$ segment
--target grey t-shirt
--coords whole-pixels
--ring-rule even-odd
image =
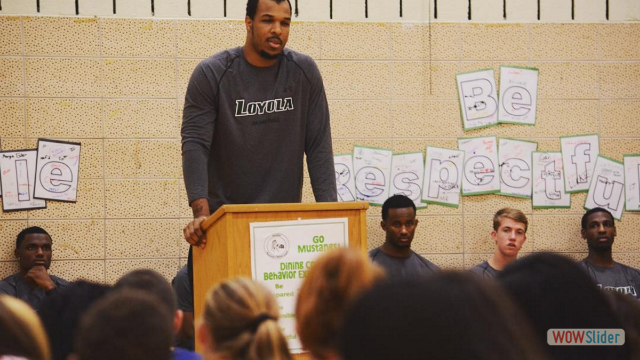
[[[616,262],[612,268],[605,268],[594,265],[588,262],[586,258],[578,264],[589,274],[589,275],[599,288],[606,290],[619,292],[633,297],[636,299],[640,299],[639,293],[640,289],[640,270]]]
[[[17,298],[29,304],[33,309],[38,310],[46,297],[54,295],[62,288],[70,284],[65,280],[53,275],[49,276],[56,286],[51,291],[47,292],[42,288],[38,287],[32,288],[21,277],[20,272],[7,277],[0,282],[0,294],[6,294]]]
[[[481,262],[483,263],[478,264],[470,269],[468,270],[472,273],[482,278],[486,278],[491,279],[496,277],[501,271],[497,270],[490,266],[490,264],[486,261]]]
[[[405,258],[398,258],[390,256],[384,252],[379,247],[368,252],[369,256],[372,262],[380,266],[386,271],[387,275],[390,280],[395,280],[413,278],[430,275],[440,271],[440,268],[436,265],[420,255],[412,251],[410,256]]]
[[[279,203],[300,202],[303,182],[303,158],[305,154],[312,187],[316,201],[337,201],[328,105],[320,73],[314,61],[309,57],[286,48],[275,66],[261,68],[249,64],[244,57],[242,47],[221,51],[201,62],[192,73],[186,93],[181,133],[184,177],[189,203],[200,198],[208,198],[212,213],[221,205],[231,203]]]

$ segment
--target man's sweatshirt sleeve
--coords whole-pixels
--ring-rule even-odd
[[[308,73],[311,87],[309,102],[309,111],[307,115],[307,124],[305,140],[305,151],[307,158],[307,165],[316,202],[328,202],[337,201],[337,194],[335,178],[335,170],[333,160],[329,110],[325,91],[320,73],[316,65],[313,60],[309,59]]]

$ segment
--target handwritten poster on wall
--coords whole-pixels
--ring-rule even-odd
[[[537,150],[537,143],[533,142],[506,138],[500,138],[498,147],[499,151],[499,159],[501,186],[500,194],[510,196],[530,198],[532,193],[531,168],[531,153]]]
[[[282,328],[283,333],[288,340],[290,351],[294,353],[301,353],[303,349],[296,333],[295,316],[295,302],[303,279],[315,260],[325,252],[337,248],[347,247],[348,243],[348,218],[334,218],[332,219],[321,219],[271,222],[258,222],[250,224],[251,268],[253,279],[260,283],[273,292],[280,308],[280,315],[279,324]]]
[[[457,74],[456,76],[463,127],[465,131],[496,125],[498,124],[498,99],[493,68]]]
[[[81,147],[80,143],[65,142],[59,141],[39,139],[38,142],[37,164],[36,168],[37,180],[35,184],[35,198],[68,202],[76,202],[77,198],[77,189]]]
[[[599,153],[599,140],[598,135],[579,135],[577,136],[560,137],[565,180],[565,191],[569,193],[588,191],[593,174],[597,157]]]
[[[500,66],[500,93],[499,97],[500,103],[498,114],[499,123],[510,123],[531,125],[535,125],[536,117],[537,99],[538,69],[510,66]]]
[[[621,218],[624,206],[624,167],[623,163],[599,155],[596,160],[595,168],[585,204],[585,208],[590,209],[597,207],[604,208],[611,212],[616,219],[620,220]]]
[[[335,176],[337,188],[338,200],[340,202],[348,202],[355,201],[355,176],[353,164],[353,158],[351,154],[334,155],[334,162]]]
[[[424,170],[423,152],[416,152],[414,153],[409,153],[393,155],[392,164],[390,191],[389,196],[400,194],[408,197],[413,200],[416,208],[423,208],[427,205],[421,201],[422,197],[422,190]]]
[[[497,142],[496,137],[479,137],[475,138],[458,138],[459,150],[464,151],[465,155],[462,183],[462,195],[475,195],[495,193],[500,192],[500,183]]]
[[[36,172],[37,150],[31,150],[4,151],[0,152],[0,180],[2,184],[3,206],[3,211],[10,211],[46,208],[46,201],[34,198],[34,185],[36,178]]]
[[[640,155],[624,155],[625,184],[626,211],[640,211]]]
[[[571,197],[564,190],[563,167],[562,156],[561,152],[532,152],[532,172],[533,186],[532,205],[534,209],[555,208],[570,208],[571,204]]]
[[[393,150],[367,147],[355,146],[353,156],[355,176],[356,199],[359,201],[367,201],[374,205],[382,205],[389,196],[391,170]]]
[[[425,202],[447,206],[458,207],[460,202],[460,196],[463,173],[464,159],[464,151],[427,146],[426,151],[425,171],[424,176],[423,194],[422,198]]]

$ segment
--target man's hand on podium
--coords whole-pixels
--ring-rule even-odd
[[[202,249],[204,249],[206,245],[206,240],[205,233],[202,231],[201,226],[202,222],[207,219],[207,216],[201,216],[196,218],[190,222],[186,225],[183,231],[184,238],[190,245],[199,247]]]
[[[191,204],[194,217],[194,220],[188,223],[183,230],[183,234],[185,239],[190,245],[199,247],[204,250],[206,243],[206,239],[205,234],[201,227],[202,222],[210,215],[209,207],[207,199],[196,199]]]

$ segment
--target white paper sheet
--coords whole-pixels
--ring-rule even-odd
[[[598,135],[577,135],[579,136],[560,137],[563,160],[563,164],[565,180],[565,191],[568,193],[588,191],[597,157],[599,153],[599,140]]]
[[[484,69],[477,71],[462,73],[456,75],[463,127],[465,131],[494,125],[498,124],[498,99],[493,69]]]
[[[501,189],[500,194],[510,196],[530,198],[532,193],[531,168],[531,153],[537,150],[537,143],[528,141],[504,138],[500,138],[498,147],[501,184]]]
[[[496,193],[500,191],[500,182],[497,143],[496,137],[480,137],[476,138],[458,138],[459,150],[465,151],[465,158],[463,170],[462,191],[462,195],[475,195],[492,193]]]
[[[640,155],[624,155],[625,181],[625,187],[626,209],[628,211],[640,211]]]
[[[46,200],[34,199],[34,184],[36,180],[36,166],[37,150],[33,149],[31,150],[6,151],[0,152],[0,179],[2,183],[3,207],[3,211],[11,211],[33,209],[46,208]]]
[[[624,165],[620,162],[598,155],[592,179],[585,204],[585,209],[591,209],[597,207],[601,207],[611,212],[616,219],[620,220],[621,218],[624,206]]]
[[[355,176],[356,198],[359,201],[367,201],[375,205],[382,205],[389,195],[390,186],[391,180],[392,150],[355,146],[353,156]]]
[[[425,169],[423,191],[423,197],[424,202],[448,206],[458,207],[460,202],[460,196],[463,173],[464,159],[464,151],[426,146],[426,154]]]
[[[534,125],[536,120],[538,77],[538,70],[534,68],[529,68],[505,66],[500,66],[500,104],[498,114],[499,123],[512,123],[519,124]]]
[[[404,195],[413,200],[416,208],[423,208],[427,205],[421,201],[424,170],[423,152],[417,152],[415,153],[410,153],[393,155],[392,164],[390,192],[390,196],[398,194]]]
[[[38,152],[36,172],[37,176],[37,180],[35,184],[35,198],[68,202],[75,202],[77,197],[78,174],[80,161],[81,143],[75,143],[39,139],[38,144]]]
[[[561,152],[532,152],[532,171],[533,186],[532,205],[534,209],[555,208],[570,208],[571,204],[571,196],[564,191],[563,167],[562,156]]]

